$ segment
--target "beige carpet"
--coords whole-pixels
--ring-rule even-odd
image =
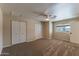
[[[51,39],[38,39],[38,40],[31,42],[27,43],[27,42],[15,45],[14,45],[10,47],[4,48],[2,52],[2,56],[9,56],[7,55],[12,56],[79,56],[79,45],[77,44],[71,43],[66,41],[53,39],[49,40]]]

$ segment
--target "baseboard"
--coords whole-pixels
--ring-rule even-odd
[[[4,45],[3,48],[10,47],[12,45]]]

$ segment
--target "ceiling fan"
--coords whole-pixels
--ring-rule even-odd
[[[47,14],[40,12],[33,12],[33,13],[38,15],[41,16],[45,17],[46,19],[44,20],[48,20],[47,21],[51,19],[53,19],[57,17],[56,15],[48,14]]]

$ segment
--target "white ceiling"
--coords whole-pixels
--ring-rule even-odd
[[[79,4],[77,3],[64,3],[60,4],[56,4],[55,6],[51,7],[50,7],[48,11],[50,12],[48,13],[51,13],[57,16],[54,20],[58,21],[59,20],[67,19],[77,17],[79,17]],[[53,10],[53,11],[52,12],[52,10]]]
[[[22,16],[28,19],[33,19],[43,21],[45,20],[45,17],[39,16],[38,14],[34,14],[33,12],[37,12],[51,14],[57,16],[57,17],[50,20],[55,21],[57,21],[70,18],[77,17],[79,16],[79,4],[77,3],[15,3],[17,4],[13,3],[8,3],[10,4],[0,4],[0,6],[6,10],[5,8],[7,8],[7,13],[9,10],[15,15],[24,15]]]

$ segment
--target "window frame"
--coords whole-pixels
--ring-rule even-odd
[[[68,30],[67,31],[66,27],[71,25],[67,24],[69,25],[63,25],[65,24],[61,25],[56,25],[56,32],[69,32],[72,30]],[[62,27],[62,31],[58,30],[60,31],[57,30],[57,27]],[[71,29],[71,27],[69,28]]]

